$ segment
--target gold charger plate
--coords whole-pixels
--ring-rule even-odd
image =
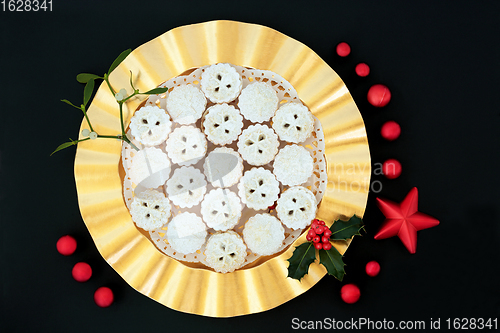
[[[321,58],[305,45],[272,29],[259,25],[230,21],[212,21],[173,29],[134,50],[110,76],[111,85],[117,90],[129,87],[129,70],[133,71],[136,88],[145,91],[192,68],[223,62],[276,72],[291,83],[302,100],[322,123],[325,139],[328,185],[316,216],[331,225],[334,219],[356,215],[363,216],[367,200],[371,170],[369,149],[363,120],[351,96],[342,80]],[[190,267],[161,253],[149,239],[136,228],[125,205],[122,193],[122,178],[120,167],[121,140],[87,140],[78,144],[75,162],[75,175],[79,204],[83,219],[101,255],[134,289],[168,307],[179,311],[214,317],[229,317],[265,311],[290,300],[308,290],[327,273],[323,266],[316,264],[311,265],[309,272],[300,282],[287,277],[287,260],[292,254],[294,248],[305,241],[305,233],[286,251],[256,266],[227,274],[220,274],[207,269]],[[114,97],[105,85],[101,83],[88,112],[96,131],[104,134],[120,134],[119,109]],[[127,125],[132,112],[145,98],[130,101],[124,109]],[[349,242],[336,242],[335,246],[343,254]],[[83,120],[81,128],[87,128]]]

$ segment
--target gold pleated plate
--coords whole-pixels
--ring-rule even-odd
[[[351,96],[342,80],[318,55],[301,43],[272,29],[262,26],[231,21],[213,21],[176,28],[135,49],[111,75],[110,80],[115,90],[129,87],[129,69],[134,75],[136,88],[146,91],[189,69],[222,62],[276,72],[292,84],[301,99],[321,122],[325,138],[328,185],[316,216],[330,223],[340,217],[363,216],[367,200],[371,170],[369,149],[363,120]],[[292,254],[294,248],[305,241],[305,233],[286,251],[255,266],[226,274],[217,273],[209,269],[190,267],[161,253],[147,237],[136,228],[126,207],[122,194],[122,177],[120,164],[121,144],[120,140],[100,139],[78,143],[75,164],[75,176],[80,210],[86,225],[99,251],[106,261],[136,290],[170,308],[184,312],[215,317],[229,317],[265,311],[290,300],[308,290],[326,274],[324,267],[314,263],[301,282],[287,277],[287,260]],[[98,90],[88,112],[95,131],[104,134],[120,134],[118,103],[103,83]],[[131,114],[143,99],[130,100],[124,109],[128,124]],[[349,242],[339,242],[334,245],[344,254]],[[82,130],[87,125],[82,121]]]

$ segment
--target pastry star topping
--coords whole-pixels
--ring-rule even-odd
[[[379,231],[374,237],[376,240],[389,238],[397,235],[410,253],[414,254],[416,252],[417,236],[417,231],[433,227],[439,224],[438,220],[425,214],[418,212],[418,191],[415,186],[400,204],[395,203],[389,200],[377,198],[377,205],[386,218]]]

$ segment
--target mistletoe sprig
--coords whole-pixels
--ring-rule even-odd
[[[355,215],[347,221],[336,220],[329,229],[323,221],[314,220],[308,233],[306,238],[308,241],[295,248],[292,257],[288,259],[289,263],[288,272],[288,277],[299,280],[300,281],[308,272],[309,267],[316,259],[316,248],[319,252],[320,263],[327,269],[328,274],[333,276],[341,281],[345,275],[343,257],[336,248],[331,245],[330,240],[346,240],[356,235],[360,235],[360,232],[364,227],[362,219]]]
[[[127,136],[125,130],[125,126],[123,116],[123,104],[130,100],[132,98],[137,95],[155,95],[164,93],[168,91],[168,88],[155,88],[146,92],[141,92],[133,86],[132,73],[130,71],[130,84],[133,90],[133,93],[127,96],[127,91],[123,88],[117,92],[114,90],[109,81],[109,76],[114,69],[131,53],[131,48],[122,52],[114,61],[107,72],[102,77],[94,74],[84,73],[77,75],[77,81],[81,83],[85,84],[83,98],[83,104],[77,106],[65,99],[61,100],[63,102],[73,107],[82,111],[89,127],[89,129],[82,130],[82,134],[85,138],[77,140],[70,139],[70,141],[59,145],[51,155],[61,150],[81,142],[89,140],[94,140],[98,138],[118,139],[128,143],[135,149],[139,150],[130,140]],[[93,127],[87,113],[87,106],[93,93],[95,85],[95,81],[100,79],[104,80],[111,92],[114,96],[119,106],[120,115],[121,131],[121,135],[102,135],[97,133]]]

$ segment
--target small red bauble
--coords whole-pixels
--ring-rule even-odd
[[[392,141],[396,139],[400,136],[401,130],[400,126],[397,122],[393,121],[389,121],[385,123],[384,124],[381,129],[381,134],[383,138],[389,141]]]
[[[323,244],[318,242],[319,243],[314,243],[314,247],[318,250],[324,249],[323,248]]]
[[[389,102],[391,98],[391,93],[389,89],[389,88],[384,85],[380,84],[375,84],[370,88],[368,92],[367,97],[369,103],[376,107],[382,107],[386,106]]]
[[[84,262],[80,262],[76,264],[75,265],[72,270],[72,275],[75,280],[79,282],[85,282],[89,280],[92,275],[92,270],[89,264],[88,264]]]
[[[345,284],[341,289],[341,297],[343,301],[349,304],[351,304],[355,303],[359,300],[360,296],[360,291],[358,287],[354,284]]]
[[[323,221],[319,221],[317,222],[319,226],[320,225],[324,226],[325,224],[325,222]]]
[[[369,75],[370,71],[370,67],[365,63],[360,63],[355,67],[355,71],[357,75],[361,77],[365,77]]]
[[[319,243],[320,241],[320,237],[319,236],[315,236],[313,239],[314,244],[315,243]]]
[[[342,42],[338,44],[336,48],[336,51],[339,56],[344,57],[348,56],[350,54],[351,50],[350,46],[346,42]]]
[[[323,234],[324,236],[329,237],[333,234],[332,233],[330,229],[326,229]]]
[[[307,242],[308,241],[310,241],[314,238],[308,234],[306,237]]]
[[[331,243],[327,242],[329,243],[323,243],[323,249],[328,251],[328,249],[329,251],[332,247]]]
[[[314,237],[315,235],[316,237],[316,233],[314,229],[310,229],[308,232],[308,236]]]
[[[324,235],[321,239],[322,243],[329,243],[329,237],[325,236]]]
[[[397,178],[401,175],[402,169],[401,163],[398,160],[394,159],[388,159],[383,163],[382,167],[382,171],[385,176],[389,179],[393,179]]]
[[[75,251],[77,246],[77,244],[76,240],[72,237],[68,235],[64,236],[62,236],[57,242],[56,246],[59,253],[66,256],[72,255]]]
[[[97,305],[104,308],[104,307],[108,307],[112,304],[114,300],[114,296],[112,291],[110,288],[106,287],[101,287],[96,290],[96,291],[94,295],[94,300]]]
[[[380,266],[378,262],[374,261],[369,261],[371,262],[368,262],[365,268],[366,274],[372,277],[374,277],[378,275],[380,271]]]

